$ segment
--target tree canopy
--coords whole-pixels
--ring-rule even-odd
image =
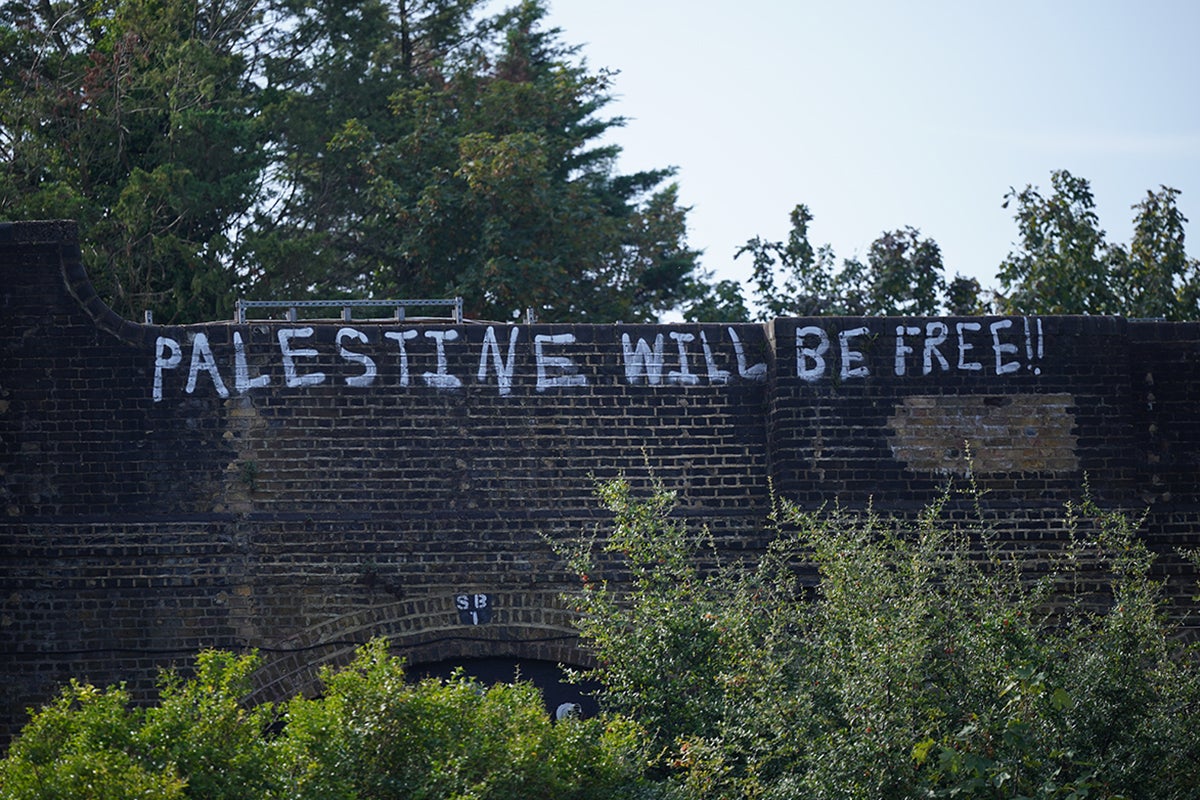
[[[1195,319],[1200,315],[1200,263],[1187,255],[1177,189],[1161,185],[1136,205],[1130,244],[1113,244],[1100,226],[1089,181],[1062,170],[1052,173],[1049,193],[1031,185],[1007,193],[1019,234],[1012,251],[998,266],[993,297],[973,277],[947,277],[938,243],[911,226],[883,232],[860,257],[843,259],[809,241],[810,210],[797,204],[785,241],[751,238],[733,257],[747,256],[753,272],[746,288],[731,279],[714,283],[687,240],[687,216],[669,167],[626,174],[616,170],[620,149],[604,137],[626,121],[606,114],[614,74],[590,68],[557,29],[547,28],[541,0],[528,0],[495,14],[483,0],[97,0],[90,2],[0,0],[0,217],[11,219],[72,218],[79,222],[84,261],[102,297],[129,318],[151,308],[162,323],[227,318],[238,295],[261,299],[463,296],[469,315],[507,321],[529,309],[542,321],[655,321],[670,311],[694,320],[729,321],[785,315],[1076,314]]]
[[[261,663],[259,657],[212,650],[199,653],[192,677],[165,671],[158,696],[152,704],[132,705],[129,693],[120,685],[102,689],[75,681],[35,714],[0,762],[0,797],[4,800],[124,800],[128,798],[204,798],[208,800],[406,800],[413,798],[515,800],[533,797],[590,799],[648,797],[638,728],[632,721],[617,719],[551,719],[535,686],[526,682],[485,686],[459,673],[449,679],[410,680],[402,660],[389,654],[382,639],[361,647],[352,663],[340,670],[323,669],[324,692],[313,700],[297,694],[283,705],[248,708],[239,700],[252,689],[252,673]]]
[[[85,260],[100,292],[120,311],[130,315],[152,307],[166,320],[222,316],[231,308],[238,229],[255,200],[266,159],[260,143],[250,49],[246,43],[262,17],[255,2],[153,2],[149,0],[26,3],[10,1],[0,8],[0,215],[11,219],[71,218],[79,221]]]
[[[997,269],[998,287],[987,294],[977,279],[959,274],[947,282],[939,246],[910,226],[881,234],[870,246],[865,262],[851,257],[838,266],[831,246],[813,247],[807,231],[813,216],[806,205],[797,205],[791,213],[791,229],[786,241],[748,240],[735,256],[749,255],[752,263],[751,296],[760,320],[778,316],[838,315],[1025,314],[1111,314],[1135,318],[1200,319],[1200,262],[1186,255],[1184,217],[1177,205],[1179,190],[1162,185],[1134,206],[1133,231],[1129,246],[1109,242],[1100,225],[1089,181],[1062,170],[1052,173],[1050,194],[1032,185],[1006,193],[1002,207],[1014,206],[1019,240]]]
[[[531,307],[541,319],[648,321],[706,293],[695,252],[686,244],[686,216],[667,168],[626,175],[615,171],[618,148],[600,141],[622,118],[601,116],[609,100],[610,73],[591,71],[544,21],[545,8],[532,0],[493,16],[483,16],[483,0],[271,0],[102,0],[94,4],[9,2],[0,7],[0,153],[0,214],[10,218],[68,217],[79,220],[87,265],[104,296],[126,316],[152,307],[165,322],[227,316],[237,293],[279,299],[312,296],[463,297],[470,314],[506,319]]]
[[[1186,255],[1184,226],[1187,221],[1177,207],[1178,190],[1165,186],[1147,192],[1145,199],[1131,207],[1136,212],[1129,247],[1108,242],[1099,220],[1089,182],[1062,169],[1051,174],[1051,191],[1048,196],[1030,184],[1020,191],[1013,189],[1006,195],[1004,206],[1015,203],[1019,237],[1015,250],[1003,261],[998,272],[997,310],[1006,313],[1071,314],[1112,314],[1136,318],[1160,318],[1170,320],[1192,320],[1200,318],[1200,262]]]
[[[1046,198],[1033,186],[1006,194],[1005,207],[1014,200],[1020,240],[1017,249],[1001,264],[998,276],[1005,293],[1002,305],[1016,313],[1055,313],[1060,314],[1109,313],[1116,308],[1116,299],[1106,278],[1108,250],[1104,231],[1099,228],[1089,183],[1062,170],[1052,174],[1053,193]]]
[[[579,628],[597,656],[600,707],[630,716],[646,729],[659,773],[685,797],[760,798],[1175,798],[1192,797],[1200,777],[1200,725],[1187,710],[1200,700],[1197,651],[1166,618],[1168,599],[1133,519],[1097,507],[1085,498],[1064,511],[1062,549],[1037,562],[1014,557],[992,521],[964,518],[962,505],[977,502],[974,488],[950,488],[915,519],[904,520],[830,507],[808,512],[781,500],[776,509],[777,537],[759,560],[723,563],[708,532],[690,528],[674,510],[675,496],[659,483],[643,495],[623,480],[602,484],[599,495],[614,517],[608,535],[560,545],[579,577]]]
[[[979,284],[960,275],[946,284],[940,247],[931,239],[922,237],[917,229],[909,227],[881,234],[870,246],[865,263],[856,258],[845,259],[839,269],[831,246],[814,247],[809,241],[808,224],[814,219],[807,206],[800,204],[790,212],[791,228],[786,241],[770,241],[757,237],[748,241],[734,256],[750,255],[752,263],[752,287],[761,320],[779,316],[850,315],[934,315],[943,310],[956,314],[972,314],[980,312]]]

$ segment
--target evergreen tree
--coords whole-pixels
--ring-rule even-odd
[[[71,218],[79,221],[85,262],[98,288],[118,312],[133,317],[152,307],[163,322],[224,316],[230,311],[236,278],[232,266],[233,243],[256,189],[264,162],[251,101],[253,90],[248,40],[260,19],[258,4],[247,0],[101,0],[95,3],[5,2],[0,11],[0,216],[11,219]]]
[[[277,298],[364,296],[444,297],[462,294],[471,314],[505,319],[532,307],[542,319],[647,321],[706,295],[708,288],[686,241],[686,214],[664,169],[622,176],[614,168],[619,149],[598,140],[622,119],[600,116],[609,99],[610,74],[590,71],[544,22],[545,9],[535,1],[487,18],[482,0],[104,0],[94,3],[44,2],[31,5],[10,0],[0,6],[0,216],[11,219],[70,218],[79,220],[86,264],[103,297],[127,317],[152,307],[159,321],[180,322],[227,317],[238,293]]]
[[[560,43],[558,30],[543,29],[544,7],[531,1],[493,19],[472,23],[476,2],[432,0],[387,8],[378,2],[338,3],[305,19],[289,53],[270,62],[273,126],[289,159],[278,183],[279,209],[260,216],[254,244],[258,293],[429,297],[464,296],[469,314],[508,320],[532,307],[541,320],[649,321],[693,295],[697,254],[685,245],[685,215],[671,186],[660,188],[668,170],[624,176],[613,172],[618,149],[595,141],[620,121],[597,116],[608,101],[609,76],[574,63],[575,49]],[[318,80],[327,73],[335,85]]]

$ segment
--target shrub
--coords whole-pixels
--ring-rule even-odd
[[[248,677],[258,662],[254,656],[240,656],[217,651],[204,651],[197,659],[194,677],[185,680],[172,671],[162,674],[159,704],[147,709],[131,707],[125,687],[110,687],[104,690],[72,680],[57,699],[36,713],[10,747],[7,757],[0,764],[0,798],[7,800],[110,798],[203,798],[213,800],[267,796],[272,789],[269,750],[262,733],[271,711],[268,705],[248,711],[238,701],[249,689]]]
[[[613,532],[602,542],[584,542],[566,553],[582,578],[580,631],[597,653],[602,706],[642,722],[653,735],[660,771],[691,796],[842,798],[1193,798],[1200,778],[1200,678],[1194,649],[1176,642],[1164,614],[1162,587],[1149,577],[1154,558],[1137,539],[1135,522],[1085,503],[1065,511],[1066,540],[1061,552],[1037,572],[1016,553],[1004,553],[986,524],[952,525],[941,512],[950,492],[912,523],[836,509],[811,513],[780,503],[775,541],[756,565],[733,564],[703,573],[697,565],[715,560],[710,546],[671,516],[672,497],[660,487],[649,499],[636,499],[620,481],[603,485],[599,494],[614,515]],[[629,588],[618,593],[600,574],[608,569],[628,570]]]
[[[56,700],[37,712],[0,763],[0,797],[4,800],[100,800],[198,798],[319,800],[452,798],[459,800],[575,799],[649,797],[654,788],[641,779],[645,764],[638,726],[623,718],[551,721],[537,689],[528,683],[485,687],[460,674],[449,680],[406,681],[402,660],[389,655],[383,640],[362,648],[349,668],[324,671],[325,692],[315,700],[297,696],[283,706],[279,720],[270,705],[247,710],[238,699],[246,695],[257,658],[212,650],[199,655],[193,679],[164,672],[157,704],[145,709],[133,708],[123,686],[103,690],[73,681]]]
[[[644,764],[635,725],[623,719],[550,720],[537,689],[530,684],[498,684],[487,689],[460,673],[448,680],[426,679],[414,684],[405,679],[402,661],[388,654],[382,641],[362,649],[348,669],[324,673],[325,695],[318,699],[294,698],[286,708],[286,727],[279,744],[290,797],[334,800],[338,798],[419,799],[618,798],[636,792]]]

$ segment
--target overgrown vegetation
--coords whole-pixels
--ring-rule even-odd
[[[323,672],[324,695],[271,707],[243,708],[256,657],[201,653],[193,678],[165,675],[157,705],[133,708],[124,689],[73,684],[34,717],[0,764],[0,798],[650,798],[1154,798],[1193,798],[1200,783],[1200,672],[1195,648],[1178,640],[1166,613],[1164,587],[1152,577],[1153,556],[1138,539],[1136,521],[1085,502],[1066,510],[1061,548],[1052,554],[1002,546],[986,524],[948,521],[971,500],[949,492],[911,523],[836,508],[811,512],[781,502],[774,521],[779,533],[767,552],[752,564],[719,564],[711,541],[676,518],[673,497],[660,486],[643,498],[619,480],[599,488],[614,523],[603,537],[561,545],[579,580],[580,631],[600,659],[602,718],[551,722],[534,687],[525,684],[484,687],[466,678],[406,682],[402,663],[379,641],[363,649],[347,670]]]
[[[243,708],[238,699],[246,694],[258,658],[219,652],[201,653],[193,679],[165,675],[158,703],[147,709],[134,708],[120,686],[102,690],[75,682],[33,718],[0,764],[0,796],[6,800],[154,798],[337,800],[532,798],[617,798],[633,796],[644,779],[637,726],[625,719],[549,720],[536,688],[529,684],[482,686],[461,675],[448,680],[406,681],[402,662],[380,640],[362,649],[348,669],[324,672],[325,692],[319,699],[297,697],[280,707]],[[277,736],[268,735],[276,721],[283,723]]]
[[[1007,193],[1019,231],[1014,251],[997,266],[997,289],[985,292],[976,277],[945,276],[939,245],[910,225],[880,234],[863,257],[843,259],[808,241],[809,208],[797,204],[785,242],[753,237],[735,253],[708,254],[720,259],[750,255],[749,294],[736,280],[713,282],[688,239],[687,212],[669,168],[619,173],[620,149],[604,137],[626,121],[609,115],[616,69],[592,69],[559,30],[547,26],[545,2],[525,0],[505,9],[483,0],[62,0],[0,0],[0,219],[77,219],[86,267],[103,299],[130,319],[150,308],[160,323],[229,318],[235,298],[464,297],[468,315],[509,320],[532,308],[543,321],[649,322],[671,311],[698,322],[829,314],[1103,314],[1195,320],[1200,314],[1200,262],[1187,254],[1177,190],[1163,185],[1138,203],[1129,248],[1106,241],[1087,180],[1053,171],[1048,194],[1031,185]]]
[[[908,526],[870,512],[804,511],[784,503],[778,510],[779,537],[753,569],[733,564],[706,574],[699,565],[714,557],[703,537],[691,534],[671,515],[672,497],[661,488],[648,499],[635,499],[626,483],[604,485],[601,496],[616,517],[613,531],[599,546],[585,545],[570,555],[582,578],[582,631],[598,653],[603,706],[638,720],[651,734],[658,772],[688,796],[756,798],[1193,798],[1200,781],[1200,682],[1195,649],[1172,640],[1161,585],[1151,578],[1152,559],[1128,518],[1084,503],[1067,512],[1063,550],[1037,569],[1030,554],[1001,548],[985,525],[952,525],[941,514],[950,493]],[[600,576],[603,562],[629,571],[630,581],[618,589]]]

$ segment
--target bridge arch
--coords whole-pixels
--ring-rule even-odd
[[[357,649],[371,640],[385,638],[392,653],[403,658],[413,675],[444,674],[446,665],[464,664],[471,675],[470,664],[490,662],[489,673],[494,672],[497,659],[514,663],[549,664],[585,669],[595,665],[590,653],[582,647],[573,623],[576,614],[554,591],[501,591],[485,593],[440,592],[417,599],[399,601],[340,616],[287,637],[260,649],[264,663],[253,676],[254,690],[247,700],[252,703],[281,702],[295,695],[315,696],[321,693],[321,669],[348,665]],[[463,597],[472,600],[477,596],[486,596],[490,612],[484,621],[463,613]],[[535,678],[545,693],[553,688]]]

